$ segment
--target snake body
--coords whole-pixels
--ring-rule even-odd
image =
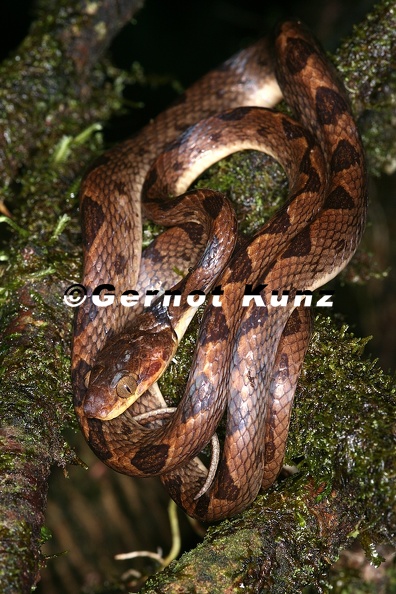
[[[78,310],[75,326],[72,371],[77,416],[86,439],[98,456],[114,470],[136,476],[159,475],[172,497],[192,516],[209,522],[238,513],[253,501],[261,487],[267,487],[274,481],[282,465],[294,391],[311,332],[309,308],[295,307],[292,299],[286,307],[270,305],[272,290],[288,290],[293,297],[300,290],[314,290],[335,276],[353,256],[364,229],[367,202],[365,165],[361,141],[342,86],[310,33],[296,21],[281,25],[275,40],[275,67],[265,40],[243,51],[191,87],[179,102],[160,115],[138,135],[109,151],[93,165],[82,182],[81,201],[84,248],[83,284],[91,291],[100,284],[147,289],[177,286],[183,294],[198,288],[206,293],[215,285],[222,285],[221,308],[209,303],[204,315],[184,396],[176,410],[167,409],[155,383],[171,357],[191,315],[191,308],[163,308],[160,298],[150,310],[136,314],[126,307],[99,308],[88,299]],[[206,189],[170,201],[167,196],[182,194],[204,169],[226,155],[249,147],[274,155],[288,174],[290,192],[288,201],[274,217],[250,239],[236,244],[234,216],[225,198]],[[196,457],[210,441],[226,411],[226,433],[220,461],[213,478]],[[173,228],[163,234],[141,258],[140,203],[146,216]],[[241,306],[246,284],[258,288],[265,307]],[[300,123],[267,108],[277,102],[281,96],[276,77],[283,94]],[[180,282],[180,268],[189,273]]]

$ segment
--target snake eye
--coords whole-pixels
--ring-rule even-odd
[[[84,383],[86,388],[88,389],[89,385],[90,378],[91,374],[91,370],[89,371],[88,371],[84,378]]]
[[[116,386],[116,391],[117,395],[121,398],[129,398],[135,394],[137,387],[137,382],[135,378],[131,375],[126,375],[120,379]]]

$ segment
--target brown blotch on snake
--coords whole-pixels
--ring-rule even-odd
[[[169,449],[169,446],[162,444],[150,446],[143,452],[139,452],[132,457],[131,462],[136,468],[140,468],[143,462],[142,457],[144,457],[144,468],[150,468],[153,474],[158,474],[162,469],[165,465]]]
[[[287,66],[291,73],[297,74],[304,69],[310,56],[313,54],[313,49],[312,44],[300,39],[289,39],[287,45],[287,51],[286,62]]]
[[[284,120],[282,123],[284,129],[287,137],[289,139],[295,139],[301,137],[302,135],[301,127],[296,125],[288,120]]]
[[[82,201],[82,206],[81,219],[83,222],[82,231],[86,245],[92,245],[96,238],[98,233],[106,219],[102,206],[95,201],[87,194]]]
[[[239,495],[239,491],[233,480],[228,468],[227,462],[224,460],[222,460],[219,465],[219,469],[222,473],[223,479],[221,483],[218,487],[216,491],[216,498],[227,501],[235,501]]]
[[[224,122],[231,121],[235,122],[241,120],[250,112],[252,108],[248,107],[241,107],[235,109],[231,112],[220,114],[216,117],[220,120]]]
[[[316,171],[313,170],[311,166],[310,170],[306,164],[307,159],[303,159],[300,168],[301,173],[307,172],[308,178],[304,186],[299,193],[300,194],[303,192],[310,192],[315,193],[319,192],[321,185],[321,181]],[[297,193],[296,192],[295,196],[299,194]]]
[[[210,327],[209,331],[205,331],[202,336],[202,345],[209,345],[214,344],[222,340],[225,331],[228,332],[229,330],[226,318],[224,313],[221,307],[217,307],[214,311],[213,317],[214,323]]]
[[[88,306],[85,311],[85,315],[79,324],[74,326],[74,337],[78,337],[90,327],[100,313],[100,309],[91,301],[89,301]],[[84,369],[84,375],[88,372]]]
[[[101,423],[98,419],[92,418],[88,420],[90,442],[90,445],[99,458],[104,462],[112,457],[112,454],[108,447],[106,439],[103,432],[103,427]]]
[[[348,107],[342,96],[338,93],[326,87],[319,87],[316,93],[316,111],[319,123],[323,125],[330,125],[341,115],[348,111]]]
[[[354,202],[351,196],[342,186],[339,186],[333,190],[327,197],[324,204],[324,209],[345,209],[350,210],[354,208]]]
[[[359,164],[360,160],[360,155],[348,140],[341,140],[338,144],[334,152],[331,160],[330,167],[335,171],[342,171],[349,168],[352,165]]]
[[[116,274],[120,274],[124,271],[126,264],[127,260],[127,257],[122,251],[115,256],[114,265],[114,269]]]
[[[308,227],[296,236],[282,255],[282,259],[286,259],[292,257],[309,254],[311,249],[311,240],[310,231]]]
[[[290,218],[287,212],[282,212],[282,216],[275,218],[268,224],[267,229],[267,234],[276,234],[284,232],[290,227],[291,223]]]

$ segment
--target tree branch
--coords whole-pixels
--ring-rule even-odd
[[[71,423],[69,368],[71,314],[61,304],[62,287],[73,274],[78,275],[75,260],[80,251],[74,248],[76,229],[66,228],[68,212],[76,208],[70,199],[70,187],[84,163],[91,159],[97,147],[97,141],[84,146],[81,138],[73,144],[72,140],[85,126],[106,118],[120,103],[114,90],[104,87],[105,72],[99,68],[92,69],[116,33],[141,5],[141,1],[83,2],[54,2],[52,17],[38,18],[15,56],[3,63],[0,70],[0,169],[4,190],[3,197],[15,203],[13,229],[6,254],[7,265],[3,271],[1,299],[3,306],[1,325],[2,345],[1,368],[1,472],[0,591],[10,593],[28,593],[37,581],[43,560],[40,549],[50,467],[54,462],[63,465],[71,459],[61,434],[62,425]],[[74,156],[65,160],[67,143]]]

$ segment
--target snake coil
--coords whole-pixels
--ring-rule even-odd
[[[343,87],[311,34],[298,22],[286,22],[279,29],[274,42],[274,63],[265,40],[244,50],[192,86],[183,97],[135,136],[101,156],[86,174],[81,187],[81,209],[84,251],[83,283],[90,296],[97,285],[106,284],[143,291],[176,287],[183,295],[198,289],[208,293],[216,284],[222,287],[221,308],[210,302],[206,308],[185,393],[177,409],[168,409],[155,383],[170,360],[192,314],[192,307],[163,306],[160,298],[148,312],[116,305],[104,308],[87,299],[76,314],[72,368],[76,412],[83,434],[96,454],[114,470],[136,476],[159,475],[171,495],[190,516],[211,522],[240,512],[254,500],[260,488],[269,486],[279,473],[283,461],[293,396],[311,332],[309,308],[294,306],[292,299],[286,307],[274,307],[270,301],[272,290],[288,290],[292,297],[300,290],[314,290],[338,274],[354,254],[364,228],[367,204],[365,163],[361,142]],[[208,166],[232,152],[248,148],[267,152],[280,162],[289,178],[289,198],[279,212],[247,241],[238,244],[234,214],[226,198],[208,189],[185,193],[192,181]],[[196,456],[210,441],[226,412],[226,432],[220,460],[209,473]],[[141,256],[141,212],[158,223],[170,226]],[[266,307],[241,306],[246,285],[261,286],[260,296]],[[298,121],[270,109],[283,95]],[[185,194],[169,201],[168,195]],[[187,275],[180,281],[180,269]]]

